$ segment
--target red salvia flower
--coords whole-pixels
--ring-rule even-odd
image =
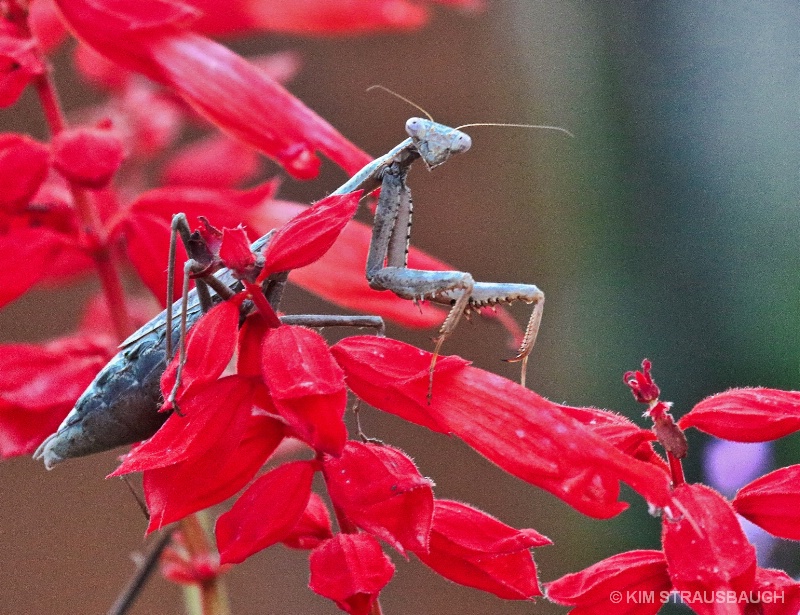
[[[394,566],[391,561],[383,552],[377,540],[368,534],[337,534],[332,538],[323,542],[310,553],[310,576],[309,587],[316,593],[334,601],[340,609],[353,615],[368,615],[381,589],[389,582],[394,572]]]
[[[402,554],[407,550],[427,552],[430,535],[434,504],[431,481],[421,476],[414,464],[402,451],[391,447],[349,441],[339,458],[326,456],[323,466],[328,491],[335,506],[353,523],[374,536],[383,539]]]
[[[216,524],[215,533],[222,563],[239,563],[251,555],[286,538],[297,525],[307,507],[311,492],[311,483],[317,466],[314,462],[298,461],[285,464],[260,477],[240,496],[230,511],[220,516]]]
[[[499,376],[469,366],[461,359],[447,356],[439,360],[434,376],[433,397],[429,405],[427,399],[431,354],[394,340],[368,337],[349,337],[333,347],[334,356],[346,373],[348,386],[361,398],[377,408],[442,432],[453,432],[473,448],[511,474],[547,490],[585,514],[606,519],[627,507],[617,500],[620,480],[627,482],[652,503],[663,507],[669,500],[667,475],[661,467],[634,459],[600,438],[553,403],[522,387]]]
[[[708,615],[722,613],[718,608],[728,607],[728,612],[740,612],[739,604],[725,605],[718,602],[703,600],[702,595],[731,591],[738,595],[751,592],[754,586],[756,566],[755,548],[749,543],[730,504],[719,494],[710,488],[699,484],[682,484],[675,489],[672,503],[665,512],[662,527],[662,542],[672,585],[685,597],[685,601],[700,615]],[[701,596],[698,600],[692,596]]]
[[[111,60],[170,88],[196,111],[218,127],[276,159],[289,173],[298,178],[309,178],[316,175],[319,164],[314,152],[320,150],[349,173],[353,173],[370,161],[370,157],[350,143],[325,121],[262,72],[226,48],[187,29],[199,14],[187,5],[160,0],[143,3],[102,0],[89,4],[79,0],[55,0],[68,25],[80,39]]]
[[[678,425],[684,429],[692,427],[720,438],[742,442],[761,442],[776,439],[790,434],[800,429],[800,392],[760,388],[734,389],[708,397],[699,403],[688,413],[679,420]]]
[[[186,146],[168,162],[162,174],[162,182],[167,185],[178,185],[213,188],[234,188],[259,174],[261,167],[258,155],[255,150],[239,141],[226,136],[214,134]]]
[[[5,27],[0,28],[0,107],[7,107],[15,103],[25,88],[32,79],[45,72],[45,67],[36,50],[36,42],[32,39],[21,36]],[[0,26],[4,26],[7,24],[0,21]]]
[[[579,572],[566,575],[555,581],[546,584],[547,599],[559,604],[575,607],[570,611],[571,615],[604,615],[610,613],[617,615],[655,615],[660,609],[672,586],[667,570],[667,565],[663,551],[642,550],[622,553],[603,560]],[[653,596],[653,601],[636,599],[644,595]]]
[[[800,540],[800,465],[793,465],[776,470],[753,481],[739,490],[732,503],[737,513],[776,536],[793,540]]]
[[[420,560],[441,575],[457,583],[489,592],[501,598],[519,600],[531,599],[542,594],[538,585],[536,569],[529,548],[552,544],[550,540],[532,529],[518,530],[504,524],[487,514],[467,505],[448,500],[436,500],[429,549],[414,551]]]

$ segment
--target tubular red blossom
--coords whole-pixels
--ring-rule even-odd
[[[309,587],[316,593],[334,601],[340,609],[353,615],[368,615],[382,588],[389,582],[394,572],[394,566],[391,561],[383,552],[377,540],[368,534],[337,534],[313,550],[310,555],[310,576]]]
[[[755,548],[749,543],[730,504],[719,494],[709,487],[699,484],[682,484],[675,489],[673,501],[665,512],[662,527],[662,543],[668,566],[669,574],[675,589],[683,592],[712,594],[716,591],[750,592],[754,585],[756,566]],[[720,614],[713,602],[689,601],[690,607],[701,615]],[[739,612],[739,605],[729,605],[738,610],[726,612]]]
[[[36,41],[39,48],[43,53],[48,53],[60,45],[66,37],[67,32],[52,1],[53,0],[32,0],[29,5],[28,24],[33,37]]]
[[[383,539],[402,554],[407,550],[427,552],[434,506],[431,481],[421,476],[413,462],[400,450],[387,446],[348,441],[339,459],[327,456],[324,461],[323,468],[329,493],[334,504],[353,523],[374,536]]]
[[[0,212],[7,213],[17,213],[23,211],[28,205],[47,176],[49,167],[49,149],[44,145],[26,136],[12,133],[0,134]]]
[[[221,563],[240,563],[253,554],[286,538],[299,521],[307,506],[311,492],[311,484],[316,468],[315,462],[298,461],[285,464],[257,479],[240,497],[230,511],[220,516],[216,524],[215,532]]]
[[[287,536],[282,540],[283,544],[291,548],[308,550],[316,548],[324,541],[329,539],[333,536],[330,518],[327,507],[320,496],[312,492],[309,499],[308,504],[299,521]]]
[[[124,153],[121,141],[113,131],[105,128],[76,128],[60,132],[53,140],[53,166],[71,182],[88,189],[98,189],[107,185],[123,161]]]
[[[358,191],[344,195],[331,195],[295,216],[278,230],[264,251],[265,266],[257,281],[261,281],[273,273],[292,270],[307,266],[322,257],[331,247],[345,226],[356,212],[363,191]]]
[[[800,540],[800,465],[793,465],[776,470],[753,481],[739,490],[732,503],[736,512],[776,536],[793,540]]]
[[[678,421],[678,425],[683,429],[694,427],[704,432],[724,439],[741,442],[760,442],[772,440],[788,435],[800,429],[800,392],[761,388],[741,388],[726,391],[704,399]]]
[[[190,4],[200,9],[203,14],[196,25],[198,30],[210,35],[234,35],[257,31],[263,31],[299,35],[353,35],[375,32],[418,29],[428,21],[428,12],[425,7],[406,0],[342,0],[335,2],[324,0],[303,0],[291,2],[246,2],[239,0],[229,3],[224,7],[213,0],[191,0]]]
[[[350,143],[330,125],[261,71],[221,45],[184,29],[198,14],[188,5],[152,0],[146,4],[123,0],[56,0],[66,21],[79,38],[110,59],[126,68],[139,72],[172,89],[201,115],[226,132],[262,151],[279,162],[293,176],[306,179],[315,176],[320,163],[314,152],[319,150],[352,175],[369,161],[371,157]]]
[[[8,107],[16,102],[24,89],[33,78],[44,73],[45,67],[36,52],[36,43],[33,39],[17,37],[0,30],[0,108]]]
[[[461,503],[447,500],[437,500],[435,504],[434,517],[429,550],[415,552],[421,561],[443,576],[457,583],[489,592],[503,599],[526,600],[541,595],[537,578],[537,572],[529,548],[548,545],[552,542],[532,529],[518,530],[504,524],[488,514]]]
[[[180,185],[213,188],[233,188],[256,176],[261,170],[259,158],[254,149],[225,135],[214,134],[194,142],[185,147],[167,163],[162,174],[162,183],[170,185]]]
[[[570,611],[570,615],[604,615],[611,612],[617,615],[655,615],[663,605],[661,597],[669,593],[672,586],[667,570],[666,560],[662,551],[648,550],[639,550],[619,554],[603,560],[579,572],[567,575],[546,585],[546,594],[548,599],[558,604],[576,607]],[[653,592],[655,599],[651,601],[631,600],[613,601],[614,596],[643,596],[646,592]]]
[[[150,517],[147,533],[159,529],[190,514],[217,504],[236,494],[252,479],[284,438],[284,429],[281,422],[271,417],[262,415],[249,417],[247,430],[238,444],[233,445],[229,439],[221,438],[201,456],[162,468],[143,471],[143,489]]]
[[[618,500],[620,479],[626,482],[653,504],[663,507],[669,500],[668,477],[660,466],[642,462],[623,453],[562,411],[561,407],[504,378],[466,365],[461,359],[446,357],[439,360],[434,378],[432,402],[427,404],[428,374],[431,354],[394,340],[365,337],[349,337],[333,347],[334,356],[346,372],[348,386],[360,397],[375,407],[410,420],[428,416],[428,426],[441,431],[452,431],[474,449],[511,474],[549,491],[583,513],[598,518],[614,516],[627,506]]]
[[[343,373],[333,359],[325,341],[318,333],[301,327],[283,326],[269,331],[262,346],[261,365],[263,379],[269,390],[276,409],[298,436],[315,449],[336,456],[340,455],[347,439],[347,431],[343,419],[347,397]]]

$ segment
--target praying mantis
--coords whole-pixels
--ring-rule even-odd
[[[403,298],[415,301],[426,300],[452,306],[438,333],[430,369],[431,387],[437,357],[444,341],[450,336],[465,313],[487,306],[523,301],[534,306],[517,355],[508,360],[522,362],[523,385],[527,359],[534,345],[541,320],[545,295],[533,284],[476,283],[469,273],[456,271],[427,271],[407,268],[412,209],[411,194],[405,181],[412,162],[421,159],[429,171],[470,148],[472,139],[460,129],[474,124],[453,128],[416,116],[405,123],[407,138],[388,152],[369,163],[331,194],[346,194],[361,189],[367,193],[380,187],[366,269],[367,280],[373,289],[390,291]],[[175,302],[123,342],[118,353],[97,375],[57,430],[42,443],[34,454],[48,469],[69,458],[92,454],[146,439],[154,434],[167,418],[166,414],[157,412],[161,397],[159,383],[176,343],[185,341],[185,333],[215,301],[220,301],[240,284],[228,269],[222,269]],[[283,323],[323,326],[347,325],[383,329],[381,318],[366,316],[282,316]],[[276,310],[287,273],[268,278],[263,291]],[[173,222],[173,229],[186,241],[189,231],[179,213]],[[259,253],[270,240],[269,233],[252,243],[251,251]],[[548,128],[570,133],[561,128],[544,126]]]

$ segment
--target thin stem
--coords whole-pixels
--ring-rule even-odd
[[[672,478],[673,488],[685,483],[685,478],[681,461],[670,452],[668,450],[667,454]]]
[[[213,552],[213,548],[199,517],[200,513],[196,513],[185,518],[179,523],[190,557],[210,557]],[[230,610],[223,582],[220,576],[215,577],[198,585],[201,599],[201,615],[230,615]]]
[[[117,338],[122,341],[132,330],[132,322],[128,311],[119,271],[108,243],[108,238],[98,212],[93,193],[70,182],[70,187],[81,224],[84,243],[90,246],[87,250],[95,263],[114,326]],[[66,122],[49,66],[45,72],[34,79],[35,88],[52,137],[66,129]]]

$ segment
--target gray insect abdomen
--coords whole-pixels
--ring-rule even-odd
[[[168,413],[158,413],[161,401],[160,379],[165,367],[165,350],[163,328],[160,333],[155,331],[131,346],[122,350],[99,372],[95,379],[77,401],[73,409],[59,428],[57,432],[46,439],[35,453],[35,458],[42,458],[48,469],[68,458],[86,455],[143,440],[153,435],[168,417]]]

